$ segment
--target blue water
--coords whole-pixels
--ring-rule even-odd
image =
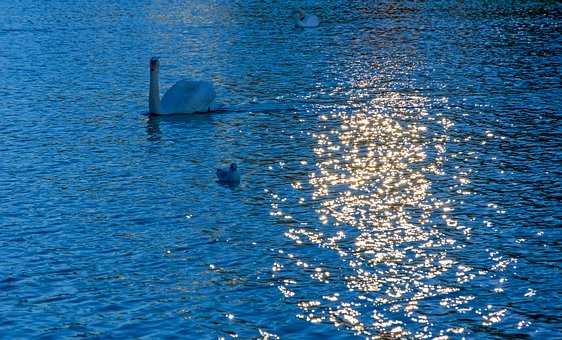
[[[562,195],[561,5],[553,1],[425,1],[265,1],[261,0],[117,1],[12,0],[0,2],[0,138],[0,333],[2,338],[128,337],[231,338],[363,338],[371,336],[418,338],[562,337]],[[182,77],[213,80],[222,109],[210,115],[151,118],[147,116],[148,59],[155,54],[161,57],[161,86],[164,90]],[[318,15],[323,22],[317,29],[294,30],[287,18],[298,5]],[[237,161],[243,177],[238,188],[215,183],[215,168]]]

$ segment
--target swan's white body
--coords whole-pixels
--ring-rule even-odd
[[[153,57],[150,62],[150,79],[149,102],[149,113],[158,115],[175,114],[187,114],[201,112],[209,112],[216,95],[212,83],[203,81],[198,81],[180,80],[168,90],[160,101],[159,86],[159,60]]]
[[[306,14],[303,9],[298,9],[300,10],[295,11],[293,15],[294,20],[295,24],[296,27],[307,28],[311,28],[316,27],[318,26],[320,22],[319,18],[315,15],[310,14]]]
[[[240,182],[240,174],[235,163],[233,163],[228,167],[230,168],[222,169],[217,169],[216,174],[219,182],[224,183],[226,183],[235,184]]]

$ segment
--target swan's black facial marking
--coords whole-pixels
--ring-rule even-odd
[[[156,71],[156,70],[158,66],[158,59],[152,58],[151,57],[150,64],[150,70],[152,71]]]

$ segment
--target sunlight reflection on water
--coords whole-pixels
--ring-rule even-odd
[[[322,299],[298,304],[304,310],[302,317],[312,322],[328,321],[337,326],[345,325],[360,335],[391,334],[395,336],[411,335],[412,321],[420,324],[418,334],[430,335],[427,316],[418,311],[418,304],[426,298],[446,295],[459,290],[433,283],[444,273],[451,270],[454,262],[448,258],[448,249],[455,246],[455,241],[443,235],[435,225],[431,225],[430,217],[443,206],[442,202],[433,198],[428,190],[432,183],[426,174],[439,175],[442,171],[442,164],[445,150],[442,145],[447,139],[448,122],[443,118],[437,123],[443,128],[429,137],[425,122],[435,117],[428,117],[425,98],[418,96],[405,96],[398,93],[387,93],[361,106],[356,96],[349,95],[353,113],[343,112],[336,108],[318,116],[323,132],[313,134],[317,144],[315,149],[317,171],[311,174],[309,181],[313,188],[312,200],[320,202],[317,212],[319,221],[331,230],[330,236],[301,224],[289,229],[286,236],[301,245],[304,238],[313,246],[319,246],[335,252],[341,257],[339,265],[332,263],[331,267],[346,267],[345,283],[348,289],[357,292],[352,299],[338,298],[338,291]],[[331,272],[322,268],[310,265],[311,277],[329,285]],[[396,314],[400,312],[407,318],[403,321],[385,313]],[[302,266],[300,257],[293,257],[293,265]],[[291,290],[290,285],[281,285],[285,295]],[[336,126],[326,122],[339,122]],[[454,222],[443,215],[450,222]]]

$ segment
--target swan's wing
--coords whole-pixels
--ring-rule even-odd
[[[318,26],[320,22],[319,18],[315,15],[306,15],[302,21],[303,22],[303,26],[308,27],[314,27]]]
[[[171,114],[172,113],[184,113],[207,112],[216,95],[212,83],[201,81],[195,81],[181,80],[169,89],[164,95],[161,101],[161,109],[163,113]]]

